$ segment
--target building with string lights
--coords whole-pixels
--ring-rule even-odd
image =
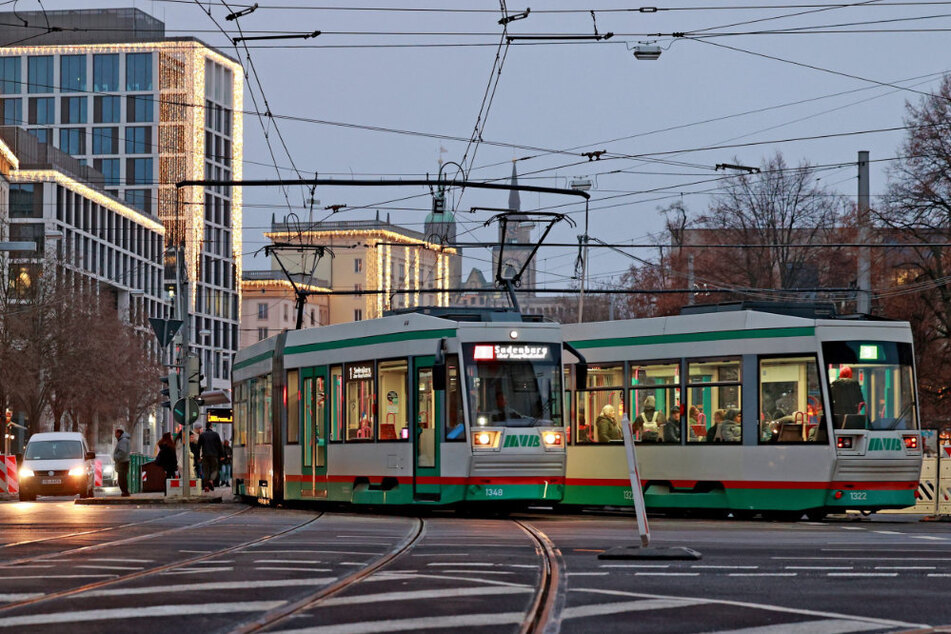
[[[175,190],[177,181],[200,179],[238,179],[242,178],[243,73],[238,62],[193,37],[166,37],[164,23],[136,8],[0,12],[0,66],[0,111],[5,125],[23,127],[41,143],[50,145],[104,174],[104,193],[149,216],[156,216],[166,228],[166,244],[185,244],[192,332],[204,334],[197,339],[205,374],[216,388],[230,383],[230,354],[238,348],[239,294],[242,208],[240,187],[192,187]]]

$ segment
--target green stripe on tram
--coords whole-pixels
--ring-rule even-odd
[[[231,371],[239,370],[264,360],[270,360],[273,356],[273,350],[269,351],[235,363]]]
[[[585,348],[611,347],[618,346],[636,346],[677,343],[767,338],[815,336],[815,327],[790,327],[788,328],[768,328],[686,333],[632,337],[623,337],[575,341],[571,342],[573,346],[580,349]]]
[[[454,329],[438,329],[436,330],[399,332],[382,335],[376,335],[346,339],[312,343],[288,347],[285,351],[285,355],[301,354],[318,351],[332,350],[351,347],[418,340],[437,339],[444,337],[455,337],[458,332]]]

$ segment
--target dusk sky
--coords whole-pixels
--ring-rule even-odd
[[[368,4],[258,0],[259,9],[232,22],[224,16],[248,5],[213,1],[165,0],[132,3],[165,22],[168,35],[193,35],[239,59],[251,74],[245,92],[245,178],[296,177],[294,165],[303,177],[419,177],[437,172],[439,159],[464,163],[472,180],[508,180],[514,159],[522,183],[564,188],[571,177],[588,176],[594,181],[590,211],[590,236],[611,242],[644,243],[663,228],[658,209],[681,198],[691,214],[704,212],[724,172],[713,169],[719,162],[755,166],[778,151],[791,166],[805,160],[820,166],[821,182],[855,199],[857,151],[871,151],[873,204],[886,185],[887,168],[899,151],[906,103],[935,88],[948,67],[951,2],[755,3],[678,2],[657,4],[655,13],[614,2],[547,2],[543,6],[508,4],[509,16],[533,8],[526,18],[508,23],[508,35],[589,35],[597,31],[615,34],[607,41],[515,41],[499,48],[503,35],[498,2],[374,2]],[[425,188],[320,188],[312,220],[328,218],[327,204],[347,204],[333,219],[358,219],[390,214],[392,221],[419,230],[432,202]],[[260,248],[272,214],[310,216],[302,189],[246,190],[244,253],[249,257]],[[505,207],[506,192],[453,192],[461,240],[494,241],[498,229],[482,227],[490,212],[468,213],[472,206]],[[522,210],[567,211],[579,226],[558,225],[549,240],[575,243],[584,229],[584,207],[570,198],[522,193]],[[559,287],[570,285],[577,249],[542,249],[537,259],[541,283]],[[615,283],[631,261],[607,250],[592,250],[591,283]],[[222,35],[237,36],[238,24],[246,36],[322,31],[319,38],[254,42],[236,47]],[[474,266],[488,273],[491,251],[467,248],[463,276]],[[643,41],[663,47],[658,61],[638,61],[629,49]],[[491,96],[480,144],[469,144],[486,92]],[[46,0],[45,9],[90,8],[84,2]],[[39,10],[37,1],[4,2],[4,9]],[[601,161],[590,162],[579,153],[606,150]],[[245,262],[250,269],[267,266],[261,257]],[[97,1],[94,6],[129,6],[128,2]],[[269,110],[276,116],[270,121],[252,112]],[[504,62],[498,75],[497,52]]]

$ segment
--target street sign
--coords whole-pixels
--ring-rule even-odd
[[[194,398],[185,399],[181,398],[176,403],[172,411],[173,415],[173,419],[177,424],[185,425],[185,419],[186,401],[188,401],[188,409],[189,419],[187,424],[191,424],[195,422],[199,415],[200,406]]]
[[[149,321],[158,340],[161,348],[163,348],[167,346],[178,331],[182,324],[182,320],[165,319],[150,317]]]
[[[943,446],[943,448],[948,457],[951,458],[951,445],[945,445],[947,446]]]

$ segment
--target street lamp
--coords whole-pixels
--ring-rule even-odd
[[[656,60],[660,57],[662,50],[660,46],[639,44],[632,48],[635,59],[642,61],[652,61]]]

